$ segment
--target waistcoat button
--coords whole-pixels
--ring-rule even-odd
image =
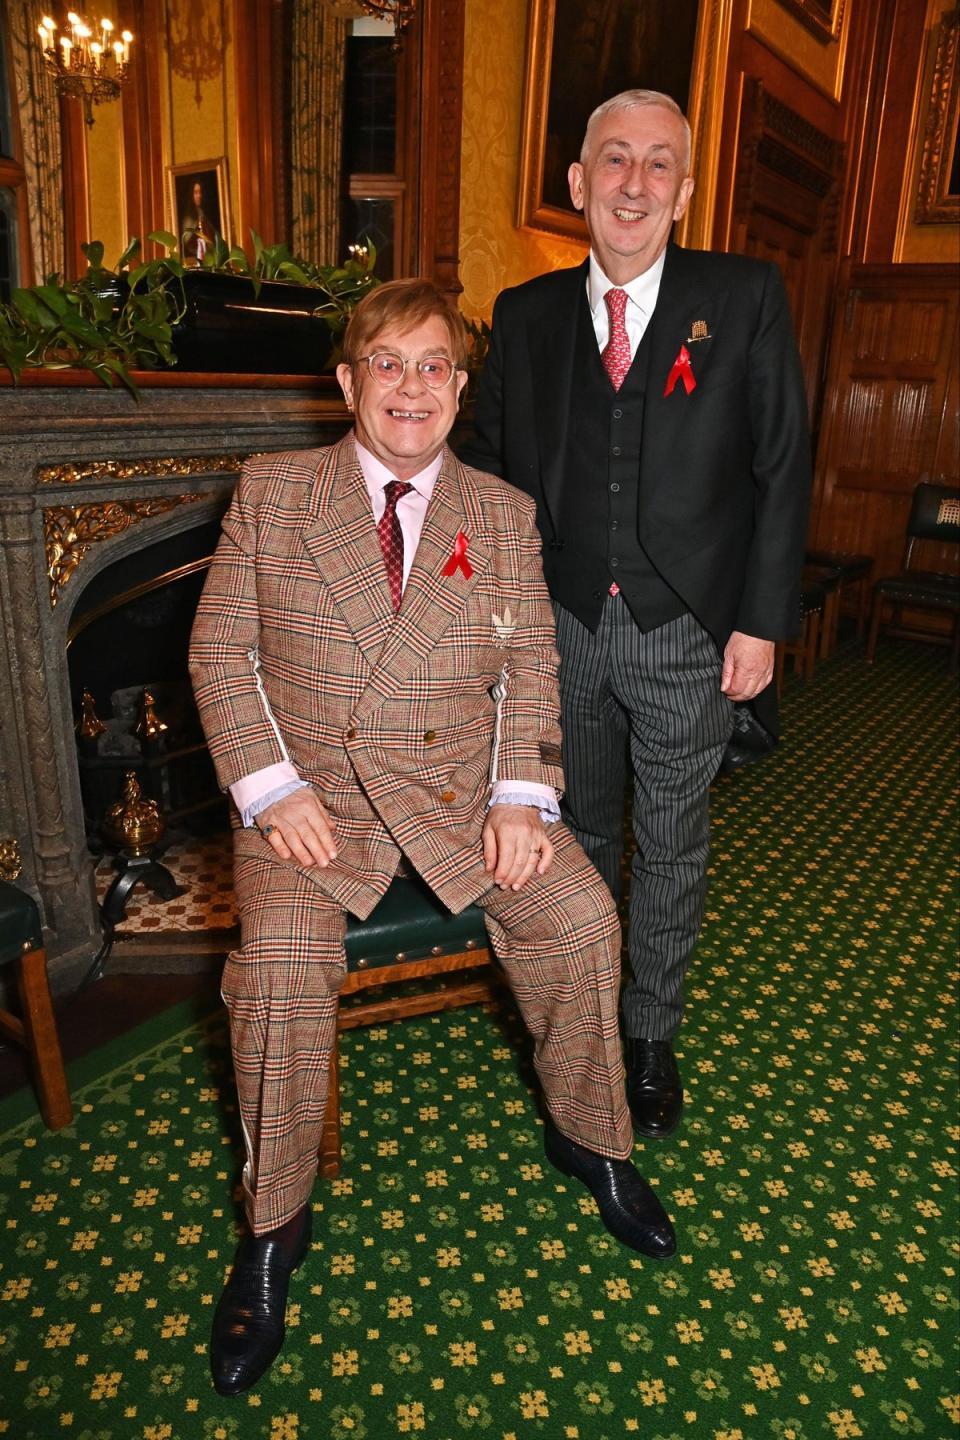
[[[454,802],[456,798],[456,793],[451,790],[443,791],[440,797],[443,803],[449,804]]]

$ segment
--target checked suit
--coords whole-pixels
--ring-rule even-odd
[[[542,576],[534,503],[500,480],[462,466],[446,449],[400,608],[396,615],[352,435],[329,449],[257,457],[244,467],[197,613],[189,659],[199,710],[221,786],[287,760],[314,789],[336,828],[337,857],[325,868],[281,860],[256,828],[235,830],[235,880],[242,944],[228,959],[223,977],[248,1159],[244,1174],[249,1219],[257,1235],[293,1217],[309,1196],[321,1136],[338,990],[343,980],[345,911],[365,919],[390,884],[402,854],[451,911],[477,902],[535,1044],[535,1062],[551,1117],[563,1134],[601,1154],[623,1159],[632,1150],[617,1023],[619,930],[609,894],[568,831],[554,826],[555,863],[518,892],[500,891],[482,864],[481,833],[491,786],[498,777],[562,789],[556,655],[551,608]],[[460,535],[466,538],[466,562],[446,574]]]

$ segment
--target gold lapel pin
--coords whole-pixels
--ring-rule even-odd
[[[686,343],[690,344],[705,340],[708,340],[712,338],[708,330],[708,326],[706,320],[698,320],[693,323],[691,334]]]

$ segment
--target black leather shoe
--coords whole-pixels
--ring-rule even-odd
[[[285,1310],[290,1276],[300,1265],[309,1247],[311,1235],[311,1211],[308,1205],[283,1226],[259,1236],[248,1235],[240,1242],[230,1275],[214,1315],[210,1357],[214,1388],[222,1395],[237,1395],[251,1387],[266,1371],[281,1350],[285,1335]]]
[[[667,1259],[676,1252],[676,1236],[670,1221],[653,1190],[629,1160],[612,1159],[591,1151],[566,1137],[548,1120],[545,1127],[545,1154],[550,1163],[563,1173],[580,1180],[593,1195],[598,1205],[602,1221],[610,1233],[623,1244],[653,1259]]]
[[[626,1067],[626,1093],[635,1132],[644,1137],[657,1139],[669,1136],[678,1127],[683,1107],[683,1089],[671,1042],[627,1037],[624,1044],[624,1055]]]

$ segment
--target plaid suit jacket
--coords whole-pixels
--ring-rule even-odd
[[[481,860],[480,835],[491,784],[497,777],[562,787],[556,655],[552,612],[542,575],[533,501],[498,478],[464,467],[446,450],[400,610],[394,614],[368,493],[350,435],[328,449],[260,456],[247,462],[223,524],[223,534],[200,602],[191,641],[190,667],[200,714],[222,788],[268,765],[290,759],[333,817],[339,856],[328,868],[308,867],[302,872],[346,908],[364,919],[390,883],[402,851],[447,906],[458,912],[491,886]],[[470,574],[443,575],[460,531],[467,537]],[[256,830],[236,831],[235,844],[282,864]]]

